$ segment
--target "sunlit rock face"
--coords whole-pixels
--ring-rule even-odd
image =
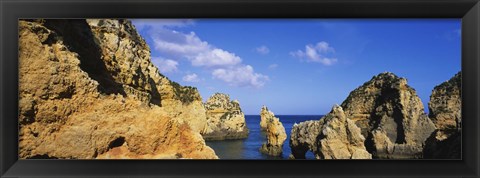
[[[424,150],[424,157],[427,158],[454,159],[461,159],[461,126],[462,122],[461,113],[461,73],[459,72],[449,80],[439,85],[434,88],[430,97],[429,108],[429,116],[432,120],[437,128],[437,129],[427,141]]]
[[[261,110],[261,121],[265,121],[266,127],[265,131],[266,137],[266,142],[261,145],[260,151],[265,154],[267,154],[273,156],[281,156],[283,152],[283,145],[287,137],[287,135],[285,129],[283,125],[280,121],[279,118],[275,117],[274,113],[273,112],[268,110],[267,106],[263,106]]]
[[[114,158],[217,158],[214,151],[206,145],[200,134],[206,122],[205,110],[201,102],[201,97],[195,88],[181,86],[163,76],[151,62],[149,49],[144,40],[139,36],[134,27],[128,20],[19,20],[19,122],[20,126],[19,137],[19,158],[50,158],[73,159]]]
[[[385,72],[375,76],[370,80],[350,93],[346,100],[341,105],[344,110],[346,116],[355,122],[358,127],[362,130],[362,135],[366,138],[365,145],[370,153],[377,158],[391,158],[395,159],[410,158],[421,158],[423,146],[426,140],[434,130],[435,126],[425,113],[423,104],[413,88],[407,85],[407,79],[398,77],[394,74],[389,72]]]
[[[242,139],[247,137],[249,132],[246,123],[244,114],[240,107],[240,103],[236,100],[231,101],[229,95],[224,94],[220,93],[216,93],[210,97],[205,104],[207,119],[205,128],[202,132],[203,136],[206,140],[214,140],[237,139]]]
[[[312,151],[317,159],[371,159],[372,155],[366,150],[364,143],[365,139],[361,133],[360,128],[351,120],[347,118],[343,110],[340,106],[337,105],[332,108],[331,112],[324,116],[318,121],[309,121],[294,125],[292,129],[290,141],[290,146],[292,150],[292,154],[290,157],[294,159],[305,159],[305,155],[306,151]]]
[[[271,113],[266,106],[262,106],[260,113],[260,127],[262,131],[263,129],[263,131],[267,129],[267,127],[268,119],[272,117],[273,113]]]

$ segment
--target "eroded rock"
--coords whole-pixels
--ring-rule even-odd
[[[459,72],[453,77],[447,81],[439,85],[434,88],[430,97],[429,108],[429,116],[432,120],[438,130],[437,134],[436,136],[438,140],[443,140],[447,138],[451,135],[457,133],[461,128],[461,120],[462,122],[461,113],[461,73]]]
[[[193,103],[198,100],[198,109],[202,111],[201,99],[196,89],[177,85],[160,74],[157,68],[151,62],[149,48],[128,20],[50,20],[19,20],[19,106],[20,110],[19,158],[56,158],[71,159],[111,158],[217,158],[214,151],[206,145],[199,132],[203,127],[195,128],[194,118],[207,120],[187,108],[196,107]],[[189,115],[192,119],[186,119],[182,115]],[[171,107],[171,103],[178,104]]]
[[[333,110],[318,121],[308,121],[297,124],[292,128],[290,144],[292,151],[291,157],[295,159],[304,159],[307,151],[312,151],[317,159],[371,159],[372,155],[366,150],[364,143],[365,139],[361,133],[360,128],[351,120],[347,118],[343,110],[340,106],[336,105],[331,109]]]
[[[461,122],[462,121],[461,114],[461,73],[459,72],[449,80],[439,85],[434,88],[430,97],[429,108],[429,116],[436,125],[437,129],[426,141],[426,145],[423,151],[424,155],[424,158],[445,159],[461,159],[461,143],[462,139]]]
[[[407,80],[399,77],[389,72],[385,72],[376,76],[353,91],[341,105],[344,110],[347,117],[352,119],[362,130],[362,135],[367,138],[366,145],[368,151],[378,158],[421,158],[423,146],[426,140],[435,129],[433,122],[425,114],[423,105],[415,90],[407,85]]]
[[[282,123],[280,122],[279,118],[275,117],[274,113],[270,111],[269,111],[267,107],[263,106],[261,110],[261,113],[262,121],[265,120],[266,126],[266,142],[261,145],[260,151],[265,154],[267,154],[273,156],[281,156],[283,152],[283,145],[287,137],[285,129]]]
[[[249,131],[246,124],[245,117],[240,107],[240,103],[236,100],[231,101],[229,95],[218,93],[216,93],[210,97],[205,104],[207,119],[205,130],[202,132],[204,139],[209,140],[241,139],[246,138],[248,135]]]

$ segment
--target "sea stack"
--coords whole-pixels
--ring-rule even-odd
[[[283,145],[286,138],[287,137],[285,129],[283,125],[280,121],[279,118],[275,117],[274,113],[270,111],[269,111],[267,107],[263,106],[261,110],[261,115],[262,121],[265,120],[266,128],[266,139],[267,139],[266,143],[263,143],[260,149],[261,152],[272,156],[281,156],[283,152]]]
[[[306,151],[309,150],[313,152],[317,159],[371,159],[372,155],[365,148],[364,143],[365,139],[361,132],[360,128],[351,120],[347,118],[341,106],[335,105],[330,112],[318,121],[309,121],[296,125],[292,128],[290,146],[292,150],[292,155],[289,157],[296,159],[304,159]]]
[[[231,101],[229,95],[220,93],[216,93],[210,97],[205,104],[207,115],[207,120],[205,129],[202,133],[205,140],[214,140],[237,139],[242,139],[247,137],[249,132],[246,123],[244,114],[240,107],[240,103],[236,100]]]
[[[367,138],[365,145],[370,153],[377,158],[403,159],[417,158],[421,158],[423,146],[426,140],[434,130],[435,126],[425,113],[423,104],[413,88],[407,85],[407,79],[398,77],[394,74],[389,72],[385,72],[375,76],[370,80],[350,93],[346,100],[341,105],[344,110],[346,116],[352,120],[361,128],[363,136]]]
[[[263,106],[262,107],[260,113],[260,128],[263,132],[264,131],[267,129],[267,121],[269,117],[272,117],[270,116],[274,114],[272,113],[271,113],[265,105]]]
[[[19,158],[97,159],[112,158],[118,159],[129,158],[139,159],[180,158],[213,159],[218,158],[213,150],[206,145],[199,132],[203,129],[206,118],[200,96],[196,88],[182,86],[164,77],[151,61],[149,48],[129,20],[90,19],[86,20],[39,19],[19,21],[19,136]]]
[[[461,120],[462,122],[461,113],[461,74],[459,71],[455,76],[439,85],[434,88],[430,97],[429,108],[429,116],[437,128],[437,129],[427,141],[424,151],[424,158],[451,159],[461,159]]]

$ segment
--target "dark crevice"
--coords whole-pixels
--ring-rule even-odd
[[[122,146],[125,142],[125,138],[124,137],[121,137],[117,138],[111,142],[110,143],[108,147],[108,149],[112,149],[113,148]]]
[[[406,142],[405,137],[405,132],[403,126],[403,118],[404,116],[402,112],[402,105],[393,103],[398,103],[397,99],[400,98],[400,94],[398,90],[393,88],[383,88],[380,95],[375,101],[374,108],[376,109],[370,113],[372,118],[369,122],[369,129],[368,135],[365,140],[364,143],[367,150],[370,153],[375,157],[377,149],[376,150],[372,132],[373,132],[375,128],[379,128],[382,120],[382,116],[386,114],[388,115],[387,110],[387,104],[392,104],[392,108],[393,110],[391,115],[389,119],[393,119],[393,122],[388,123],[381,127],[387,132],[387,136],[391,141],[395,143],[402,144]],[[375,110],[380,107],[384,108],[380,112]],[[387,129],[391,129],[393,127],[396,129],[393,131]],[[387,127],[391,125],[392,127]],[[395,124],[393,126],[391,124]]]
[[[38,155],[34,155],[26,158],[27,159],[59,159],[58,157],[50,156],[46,154],[41,154],[43,155],[36,154]]]
[[[401,144],[406,143],[404,127],[403,126],[403,122],[402,118],[404,117],[403,112],[402,114],[400,106],[396,106],[398,107],[394,107],[394,112],[393,116],[395,123],[396,121],[397,129],[397,136],[395,142],[396,143]]]
[[[291,148],[291,153],[294,157],[296,159],[306,159],[306,154],[308,150],[309,152],[308,146],[304,145],[299,145],[299,146]]]
[[[126,96],[123,86],[115,81],[102,59],[101,50],[100,46],[94,41],[95,38],[90,27],[85,20],[77,19],[62,20],[60,19],[47,20],[44,25],[55,32],[59,37],[63,38],[63,42],[70,51],[77,53],[80,61],[80,67],[83,71],[87,72],[90,77],[98,82],[99,84],[98,88],[100,92],[107,94],[120,94]]]
[[[148,78],[148,81],[151,87],[151,96],[150,103],[160,106],[161,106],[161,97],[159,91],[158,93],[158,89],[153,79],[152,78]]]

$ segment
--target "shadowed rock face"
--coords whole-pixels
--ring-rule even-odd
[[[19,106],[20,110],[19,153],[20,158],[70,158],[74,159],[97,158],[217,158],[213,150],[206,145],[199,132],[203,129],[206,118],[200,95],[195,88],[181,86],[165,78],[151,62],[149,48],[130,22],[126,20],[20,20],[19,24]]]
[[[406,79],[398,77],[392,73],[386,72],[373,77],[372,79],[350,93],[346,100],[341,104],[347,117],[351,119],[361,128],[363,136],[367,138],[365,144],[368,150],[374,157],[383,158],[418,158],[422,157],[422,150],[425,141],[435,129],[435,126],[425,113],[423,105],[420,99],[417,95],[414,89],[407,85]]]
[[[439,85],[434,88],[430,97],[429,108],[429,116],[432,120],[438,130],[436,137],[439,141],[447,138],[451,135],[457,133],[461,128],[461,73],[459,72],[453,77],[449,80]]]
[[[267,106],[263,106],[261,110],[261,121],[265,121],[266,127],[266,139],[267,139],[266,143],[263,143],[260,149],[261,152],[272,156],[281,156],[283,152],[283,145],[286,138],[287,137],[285,129],[283,125],[280,121],[279,118],[275,117],[274,113],[268,110]]]
[[[434,132],[426,142],[426,145],[424,149],[424,158],[451,159],[460,159],[461,157],[461,104],[461,73],[459,72],[449,80],[439,85],[434,88],[430,97],[429,108],[429,115],[437,128],[436,132]]]
[[[207,115],[207,120],[205,130],[202,132],[204,139],[209,140],[241,139],[248,137],[249,130],[248,130],[243,112],[241,110],[239,102],[235,100],[231,101],[229,95],[218,93],[216,93],[210,97],[205,104]]]
[[[371,159],[372,155],[368,153],[364,145],[365,138],[361,134],[360,130],[352,120],[348,119],[340,106],[337,105],[333,107],[331,112],[318,121],[309,121],[294,125],[291,134],[290,146],[292,150],[292,155],[289,157],[296,159],[304,159],[306,151],[309,150],[313,152],[317,159]]]

